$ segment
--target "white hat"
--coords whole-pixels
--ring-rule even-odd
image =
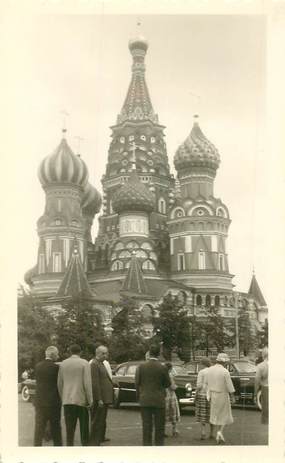
[[[226,363],[230,361],[230,360],[229,356],[225,353],[219,353],[217,356],[216,361]]]

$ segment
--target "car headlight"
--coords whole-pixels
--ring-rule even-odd
[[[191,383],[187,383],[185,386],[185,389],[188,391],[192,391],[192,387]]]

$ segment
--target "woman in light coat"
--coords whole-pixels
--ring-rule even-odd
[[[230,360],[226,353],[219,353],[216,359],[216,364],[208,369],[206,380],[207,384],[207,392],[210,403],[210,424],[217,426],[217,430],[216,439],[217,443],[226,442],[223,433],[225,425],[233,423],[231,408],[230,394],[232,397],[232,401],[234,400],[233,395],[235,390],[228,370],[225,367]]]

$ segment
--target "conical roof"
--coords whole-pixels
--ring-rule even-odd
[[[80,255],[77,247],[75,247],[71,256],[69,263],[62,281],[57,293],[57,297],[76,297],[82,294],[83,295],[91,297],[94,296],[89,284],[81,262]]]
[[[145,69],[144,60],[148,45],[147,41],[144,37],[140,36],[130,40],[129,44],[129,48],[133,58],[132,73],[132,77],[124,104],[123,105],[121,112],[118,116],[117,121],[118,124],[128,120],[131,121],[140,121],[149,120],[154,123],[158,123],[158,118],[153,109],[148,90],[145,79]]]
[[[147,286],[145,281],[141,267],[136,256],[136,252],[134,250],[132,255],[129,269],[125,279],[123,283],[121,291],[127,291],[134,294],[147,294],[148,292]]]
[[[248,293],[251,296],[261,305],[259,306],[267,306],[266,302],[256,279],[255,274],[253,274],[250,286]]]
[[[209,167],[216,170],[220,163],[220,158],[219,153],[217,149],[206,137],[203,133],[197,121],[195,121],[192,129],[189,135],[184,142],[180,146],[176,152],[174,159],[174,163],[176,170],[191,166],[202,166]]]
[[[118,213],[125,211],[136,211],[153,212],[155,205],[155,200],[154,196],[151,192],[140,180],[135,170],[133,170],[127,182],[119,188],[113,201],[113,210]]]

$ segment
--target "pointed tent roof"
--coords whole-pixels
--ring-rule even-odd
[[[147,285],[144,279],[143,273],[137,259],[135,251],[134,250],[132,255],[129,269],[125,279],[123,283],[121,291],[127,291],[134,294],[148,294],[148,290]]]
[[[83,294],[87,296],[93,297],[94,295],[91,289],[89,284],[81,262],[80,255],[76,245],[75,247],[69,261],[69,263],[62,281],[57,293],[57,297],[74,297]]]
[[[147,41],[142,37],[138,37],[129,41],[129,48],[133,58],[132,73],[132,77],[124,104],[123,105],[120,115],[118,115],[117,122],[119,124],[127,120],[139,120],[137,121],[149,120],[156,124],[158,123],[158,117],[154,112],[148,90],[145,79],[145,69],[144,60],[148,45]]]
[[[253,274],[250,286],[248,293],[251,296],[261,305],[259,306],[267,306],[266,302],[259,286],[254,273]]]

